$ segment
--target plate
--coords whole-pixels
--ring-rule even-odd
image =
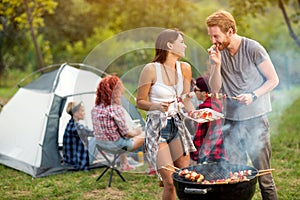
[[[185,117],[195,121],[199,123],[203,123],[220,119],[220,118],[224,118],[224,114],[216,111],[212,109],[208,108],[203,108],[205,109],[194,110],[192,116],[188,116],[188,114],[186,113],[184,113]],[[205,113],[207,114],[205,118],[203,116],[203,113]],[[196,117],[191,117],[194,116]],[[200,117],[201,115],[202,117]]]

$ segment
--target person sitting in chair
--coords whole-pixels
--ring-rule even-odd
[[[84,132],[88,134],[92,134],[92,130],[87,129],[83,125],[79,123],[79,120],[83,120],[85,116],[85,111],[84,106],[82,102],[78,103],[74,102],[69,102],[66,111],[71,117],[65,129],[65,131],[63,137],[63,157],[64,163],[66,166],[70,166],[74,167],[74,170],[88,170],[89,168],[89,159],[88,150],[81,139],[80,134],[79,136],[78,128],[80,129],[84,129]]]
[[[121,97],[124,91],[124,87],[122,82],[119,77],[114,75],[110,75],[103,78],[98,85],[96,93],[96,97],[95,104],[91,112],[92,116],[92,120],[95,139],[96,137],[95,143],[103,147],[104,146],[113,151],[117,151],[121,149],[125,151],[133,151],[140,147],[144,144],[144,134],[140,126],[130,130],[126,124],[125,110],[121,104]],[[126,154],[122,154],[120,158],[120,171],[125,171],[133,169],[133,167],[129,165],[127,159]]]

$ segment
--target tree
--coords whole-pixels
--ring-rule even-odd
[[[295,34],[294,30],[292,25],[294,24],[295,25],[300,23],[300,0],[280,0],[276,1],[272,0],[245,0],[243,1],[229,0],[230,7],[234,8],[233,9],[233,13],[236,17],[237,18],[245,15],[250,14],[254,17],[258,17],[258,15],[263,15],[270,9],[277,7],[281,10],[283,17],[289,31],[290,36],[294,40],[298,47],[300,47],[300,40],[299,36],[300,34]],[[289,10],[290,14],[288,14],[286,7],[289,7],[288,12]]]
[[[64,62],[68,61],[73,62],[79,62],[83,59],[80,60],[76,58],[74,60],[74,55],[67,52],[69,47],[73,45],[80,48],[84,49],[86,44],[85,40],[91,36],[94,32],[94,29],[102,26],[98,22],[98,18],[102,18],[101,14],[110,11],[105,8],[97,10],[99,13],[95,12],[91,5],[83,0],[57,0],[58,5],[55,10],[55,14],[46,14],[44,17],[45,22],[45,26],[41,30],[46,40],[51,41],[50,46],[53,53],[53,57],[55,62]],[[81,53],[76,50],[76,54]],[[101,2],[99,1],[100,6],[102,6]],[[79,45],[75,43],[82,43]]]
[[[194,22],[196,22],[198,15],[198,8],[195,3],[187,0],[145,0],[141,1],[131,0],[104,0],[100,1],[94,0],[85,0],[92,4],[94,13],[98,15],[95,19],[99,21],[95,23],[101,23],[114,22],[111,28],[114,30],[121,31],[128,30],[136,28],[145,27],[157,27],[172,28],[176,27],[179,28],[185,32],[188,29],[198,28],[198,24]]]
[[[43,68],[44,63],[43,58],[37,38],[39,28],[44,26],[43,14],[48,13],[53,13],[55,8],[57,4],[54,0],[30,0],[32,1],[24,0],[2,0],[1,12],[1,16],[5,19],[8,25],[13,23],[17,25],[19,30],[29,31],[35,48],[37,58],[38,66]]]

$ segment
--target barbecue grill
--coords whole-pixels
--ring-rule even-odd
[[[214,180],[227,178],[230,176],[230,172],[235,172],[245,170],[252,170],[252,174],[246,177],[250,180],[236,183],[222,184],[203,184],[195,182],[188,180],[181,176],[176,172],[173,173],[172,176],[177,195],[179,199],[184,200],[196,199],[203,200],[239,200],[237,199],[246,200],[251,200],[255,192],[256,187],[258,170],[252,167],[244,165],[231,164],[227,163],[208,163],[210,164],[196,165],[180,169],[182,170],[187,169],[191,171],[195,171],[205,176],[205,180]]]

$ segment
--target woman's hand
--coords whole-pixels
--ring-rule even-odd
[[[136,136],[141,134],[142,132],[142,128],[140,124],[139,126],[138,126],[134,129],[135,133]]]
[[[161,102],[160,105],[160,109],[158,109],[162,112],[167,112],[171,103],[169,102]]]
[[[162,112],[167,112],[171,103],[175,102],[173,101],[171,102],[166,102],[156,103],[152,103],[152,105],[151,105],[149,110],[158,110]]]

